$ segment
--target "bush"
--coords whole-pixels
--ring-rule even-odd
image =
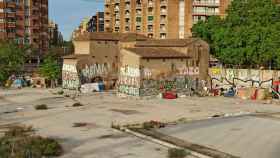
[[[84,105],[78,102],[79,103],[75,103],[71,106],[74,107],[79,107],[84,106]]]
[[[154,128],[163,128],[167,125],[166,124],[161,122],[155,121],[150,121],[148,122],[144,122],[143,124],[143,128],[147,130]]]
[[[39,104],[41,105],[36,105],[35,108],[37,110],[47,110],[48,108],[48,106],[44,104]]]
[[[62,95],[65,93],[63,92],[65,91],[61,90],[57,92],[57,94]]]
[[[190,153],[183,149],[173,148],[172,148],[168,150],[168,158],[184,158],[188,155],[190,155]]]
[[[44,138],[40,136],[36,136],[34,131],[32,127],[21,127],[17,126],[19,127],[14,127],[10,129],[6,132],[5,133],[4,137],[0,138],[0,152],[1,158],[28,158],[32,157],[34,158],[51,157],[58,156],[62,155],[63,151],[62,146],[54,139],[48,138]]]

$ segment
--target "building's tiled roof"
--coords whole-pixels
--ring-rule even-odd
[[[75,59],[84,58],[91,57],[91,55],[87,54],[70,54],[72,55],[63,56],[63,59]]]
[[[74,38],[76,39],[73,40],[77,41],[81,41],[98,40],[102,40],[119,41],[127,42],[132,41],[139,41],[146,40],[149,38],[145,36],[140,34],[132,33],[117,33],[99,32],[86,32],[88,33],[81,34]]]
[[[137,48],[126,48],[125,50],[129,51],[138,55],[143,58],[191,58],[185,54],[182,53],[172,49],[162,48],[149,48],[139,47]]]
[[[136,46],[137,47],[184,47],[194,42],[201,41],[200,39],[196,38],[190,38],[186,39],[163,39],[157,40],[153,39],[155,40],[141,41],[137,41]]]

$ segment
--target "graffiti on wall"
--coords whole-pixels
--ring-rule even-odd
[[[118,90],[120,93],[126,94],[134,96],[139,96],[140,95],[140,91],[139,88],[137,88],[129,86],[123,85],[119,85]]]
[[[167,91],[174,91],[178,93],[185,93],[193,89],[197,89],[196,80],[190,77],[194,75],[199,75],[199,68],[197,67],[182,68],[178,71],[172,72],[160,72],[157,70],[146,68],[142,68],[142,69],[125,66],[125,67],[120,68],[120,73],[118,83],[118,91],[125,94],[129,95],[138,96],[151,96],[166,92]]]
[[[214,68],[210,68],[209,71],[209,77],[210,75],[212,81],[212,85],[230,86],[235,85],[235,86],[252,87],[252,86],[257,87],[270,87],[272,84],[273,79],[278,79],[279,76],[277,72],[272,70],[261,70],[241,69],[230,69]]]
[[[199,75],[200,71],[199,73],[199,67],[181,67],[183,68],[179,68],[180,75],[191,75],[189,76],[195,75]]]
[[[95,77],[103,76],[108,74],[110,69],[109,65],[107,64],[94,64],[90,65],[85,65],[85,67],[80,70],[81,76],[84,80],[90,80],[94,78]]]
[[[63,64],[62,72],[63,88],[72,89],[76,89],[80,86],[80,82],[77,69],[75,65],[67,64]]]
[[[140,70],[139,68],[135,68],[126,66],[120,68],[120,73],[118,81],[118,86],[119,84],[118,91],[121,93],[128,94],[126,95],[139,96],[140,94],[139,90],[140,88]]]

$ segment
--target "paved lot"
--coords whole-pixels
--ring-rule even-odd
[[[34,89],[23,89],[21,90],[0,90],[0,124],[17,123],[33,125],[41,135],[55,137],[60,139],[64,146],[66,152],[63,158],[141,158],[149,156],[149,158],[164,158],[167,154],[167,148],[121,133],[110,128],[112,123],[126,124],[129,123],[139,123],[152,120],[163,121],[172,121],[180,119],[186,120],[201,119],[210,117],[217,114],[221,115],[224,114],[251,112],[280,112],[280,105],[266,104],[235,99],[215,98],[183,98],[175,100],[149,99],[140,100],[130,99],[121,99],[116,97],[114,93],[97,93],[89,95],[82,95],[74,99],[60,95],[51,94],[56,90]],[[33,106],[39,104],[47,104],[51,109],[44,111],[38,111],[34,110]],[[84,122],[89,124],[85,127],[73,128],[73,123]],[[82,103],[86,106],[76,108],[70,106],[77,101]],[[74,92],[65,92],[72,96]]]
[[[261,117],[246,116],[240,117],[220,118],[202,121],[197,121],[192,123],[173,126],[168,127],[164,129],[159,130],[159,132],[179,138],[187,141],[205,146],[238,156],[245,158],[279,158],[280,152],[279,148],[280,142],[280,120],[271,116],[263,118]]]

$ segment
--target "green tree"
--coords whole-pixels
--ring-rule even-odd
[[[215,16],[209,18],[204,22],[201,21],[194,25],[192,32],[193,31],[194,36],[199,37],[209,42],[213,54],[225,64],[238,65],[254,67],[262,67],[260,66],[269,67],[280,68],[280,6],[275,4],[272,0],[234,0],[228,8],[226,17],[222,18]]]
[[[59,79],[61,73],[61,69],[57,60],[54,55],[53,56],[51,52],[50,54],[46,56],[42,64],[40,65],[39,72],[42,76],[51,81],[51,86],[53,89],[55,81],[58,79]]]
[[[16,74],[22,70],[24,62],[25,62],[25,49],[24,47],[20,47],[16,44],[12,42],[2,42],[4,41],[0,42],[0,83],[2,83],[6,80],[7,80],[10,75],[14,73]]]

